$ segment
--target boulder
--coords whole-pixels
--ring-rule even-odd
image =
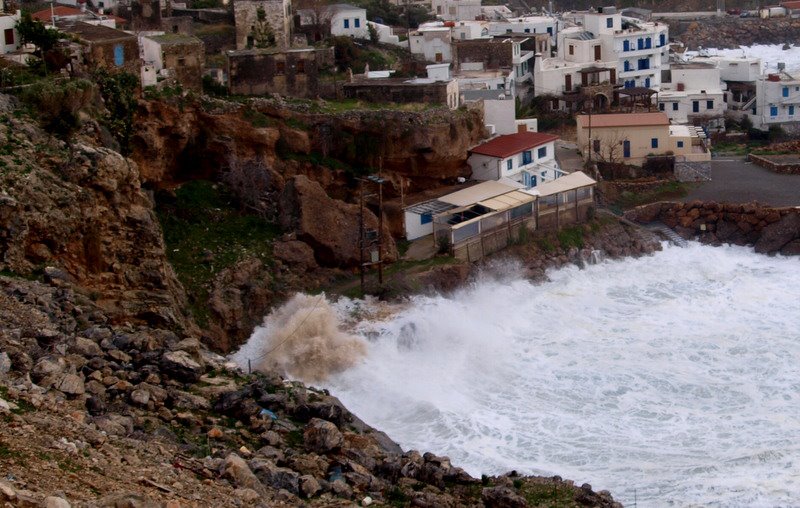
[[[75,340],[75,344],[71,347],[71,351],[76,354],[86,357],[93,357],[102,356],[103,352],[99,345],[90,339],[78,336]]]
[[[49,496],[44,499],[42,506],[44,508],[71,508],[70,503],[66,500],[60,497],[54,496]]]
[[[187,382],[197,382],[204,372],[204,366],[192,358],[190,354],[184,351],[172,351],[163,355],[160,364],[161,370],[172,378]]]
[[[251,489],[263,496],[265,496],[267,492],[265,488],[254,474],[245,461],[237,455],[232,453],[227,456],[222,467],[222,476],[231,480],[236,487]]]
[[[796,213],[791,213],[784,216],[778,221],[767,226],[762,230],[761,236],[754,246],[756,253],[774,253],[779,251],[789,242],[800,237],[800,214]]]
[[[526,500],[511,488],[498,486],[499,487],[484,488],[481,493],[481,498],[484,504],[488,508],[524,508],[528,506]]]
[[[322,454],[338,449],[345,442],[342,434],[334,424],[328,421],[316,418],[313,418],[307,425],[304,432],[304,440],[307,448],[311,451]]]
[[[91,506],[98,508],[160,508],[160,504],[151,500],[147,497],[136,493],[119,493],[106,496],[94,502]]]
[[[300,491],[299,474],[291,469],[276,466],[271,460],[258,458],[250,462],[251,469],[257,478],[261,481],[263,485],[269,486],[279,490],[283,489],[297,496]]]
[[[273,256],[288,265],[299,268],[304,270],[308,270],[316,268],[317,264],[314,257],[314,250],[306,243],[296,240],[275,242],[273,245]]]
[[[303,175],[297,175],[287,182],[279,201],[281,227],[288,231],[294,231],[299,239],[313,248],[316,260],[321,266],[338,267],[357,266],[360,260],[358,243],[361,206],[330,198],[320,184]],[[384,260],[393,260],[397,258],[396,246],[387,226],[384,226],[383,239]],[[364,211],[364,226],[366,230],[377,230],[379,226],[378,218],[365,206]]]
[[[788,243],[781,248],[781,254],[788,256],[795,256],[800,255],[800,239],[794,240]],[[0,368],[0,378],[2,375],[2,371]]]
[[[74,374],[64,374],[56,384],[56,389],[68,395],[81,395],[85,393],[85,386],[83,378],[81,376]]]
[[[304,475],[299,478],[300,486],[300,491],[303,497],[307,498],[311,498],[322,490],[322,488],[320,484],[314,476],[310,475]]]
[[[6,352],[0,352],[0,379],[2,379],[10,372],[12,365],[11,360],[9,356]]]

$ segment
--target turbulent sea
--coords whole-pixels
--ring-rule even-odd
[[[535,283],[513,277],[514,267],[500,280],[488,277],[448,297],[417,297],[390,314],[351,323],[350,335],[361,336],[366,348],[346,369],[335,372],[319,383],[368,423],[384,431],[404,447],[446,455],[473,475],[502,473],[513,469],[526,474],[557,475],[609,491],[625,505],[654,506],[788,506],[800,503],[800,260],[793,258],[759,256],[747,248],[692,245],[686,248],[669,247],[650,257],[605,262],[582,269],[574,267],[548,272],[549,282]],[[329,307],[343,319],[365,304],[344,300]]]

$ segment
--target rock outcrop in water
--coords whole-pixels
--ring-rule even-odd
[[[753,245],[756,252],[766,254],[800,255],[800,212],[794,208],[778,208],[763,206],[756,203],[740,204],[695,201],[688,203],[678,203],[668,202],[646,205],[627,212],[626,216],[633,220],[645,223],[658,220],[670,227],[687,239],[697,237],[702,243],[713,244],[728,243],[738,245]]]

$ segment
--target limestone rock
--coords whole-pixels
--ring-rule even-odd
[[[322,490],[320,484],[314,476],[310,475],[304,475],[299,478],[301,495],[306,498],[311,498]]]
[[[241,488],[246,488],[251,489],[262,495],[266,495],[266,490],[244,460],[237,455],[232,453],[227,456],[223,465],[222,476],[231,479],[235,485]]]
[[[204,367],[196,361],[186,351],[172,351],[163,355],[160,363],[161,369],[171,377],[182,381],[191,382],[196,382],[204,372]]]
[[[307,425],[304,432],[304,438],[306,446],[308,449],[317,453],[327,453],[340,447],[345,442],[342,434],[334,424],[325,420],[314,418]]]
[[[312,247],[317,261],[320,265],[333,267],[356,266],[361,260],[358,246],[360,206],[330,198],[320,184],[303,175],[298,175],[288,182],[280,198],[281,225],[284,229],[294,231],[299,239]],[[384,230],[384,260],[396,259],[397,255],[396,245],[385,225]],[[378,230],[378,218],[365,207],[364,214],[364,228],[371,230]]]
[[[275,242],[273,246],[273,253],[274,257],[291,266],[306,270],[316,268],[317,264],[314,257],[314,250],[307,244],[303,242],[295,240]]]
[[[45,498],[42,504],[43,508],[69,508],[71,507],[70,503],[66,500],[60,497],[50,496]]]
[[[265,485],[279,490],[283,489],[297,496],[300,491],[300,486],[299,481],[300,475],[296,472],[290,469],[276,466],[271,460],[265,459],[255,459],[250,462],[251,469],[258,479]]]
[[[81,376],[73,374],[66,374],[61,377],[56,386],[57,389],[68,395],[81,395],[85,393],[85,386],[83,378]]]
[[[134,493],[119,493],[106,496],[94,502],[91,506],[98,508],[161,508],[159,503],[154,502],[149,497]]]

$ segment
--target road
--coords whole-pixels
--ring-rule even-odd
[[[713,160],[711,164],[711,173],[712,181],[699,184],[689,194],[685,199],[689,201],[695,199],[706,201],[732,202],[741,203],[756,201],[760,203],[775,206],[800,206],[800,175],[779,174],[740,159],[724,157],[718,160]]]

